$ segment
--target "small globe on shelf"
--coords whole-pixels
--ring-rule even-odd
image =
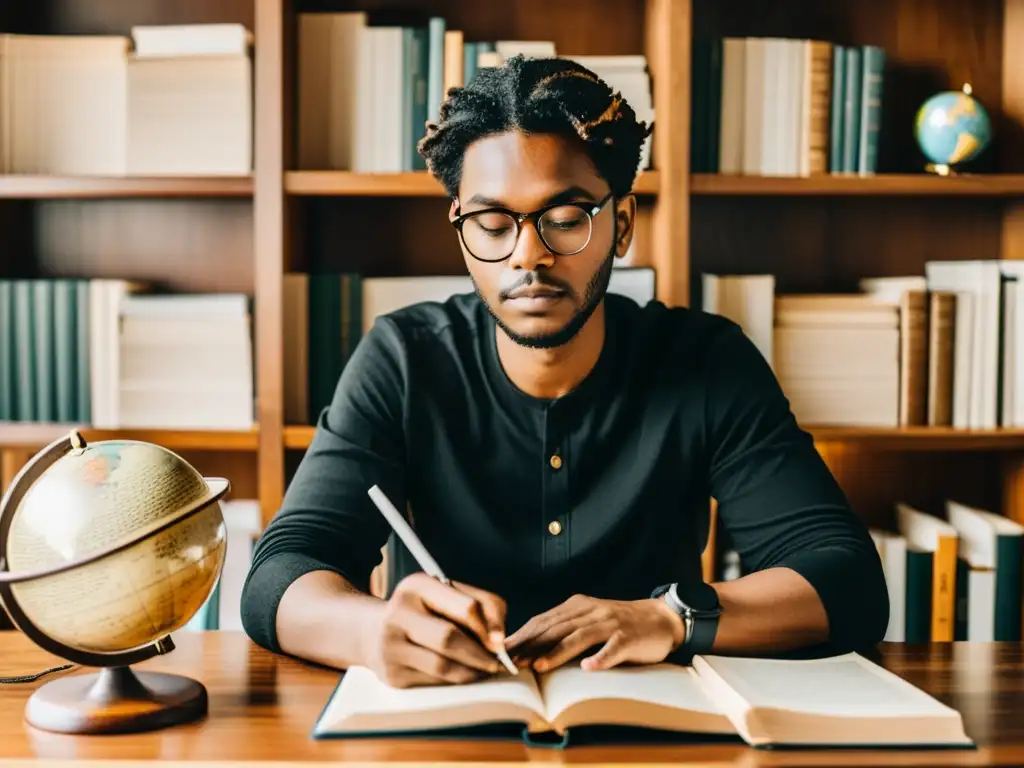
[[[972,94],[972,86],[966,83],[960,91],[944,91],[934,95],[923,103],[917,113],[914,126],[915,138],[923,154],[931,162],[925,167],[927,171],[945,176],[956,174],[956,168],[978,157],[988,147],[992,137],[992,126],[990,117],[984,107]]]
[[[220,502],[231,486],[225,478],[205,478],[180,456],[151,442],[111,439],[88,444],[76,430],[43,449],[18,473],[0,502],[0,602],[16,627],[40,648],[73,664],[99,668],[98,672],[71,674],[48,682],[33,693],[26,706],[26,721],[43,730],[69,733],[110,733],[148,730],[191,721],[207,714],[207,693],[199,682],[179,675],[132,670],[130,666],[174,650],[171,634],[185,626],[212,594],[223,568],[226,551],[226,529]]]

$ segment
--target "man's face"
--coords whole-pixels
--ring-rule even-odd
[[[515,229],[507,227],[508,219],[487,216],[466,224],[464,232],[470,241],[478,244],[473,251],[500,253],[502,242],[513,250],[509,258],[489,264],[476,259],[462,243],[463,256],[478,293],[498,323],[513,341],[525,346],[548,348],[566,344],[582,327],[603,298],[610,278],[613,258],[627,253],[636,211],[633,197],[622,200],[609,199],[587,227],[585,212],[564,207],[546,218],[541,227],[549,242],[568,251],[590,231],[590,240],[582,250],[571,255],[557,255],[546,247],[536,228],[537,220],[524,221],[514,246]],[[498,207],[525,214],[552,203],[582,202],[595,206],[611,192],[581,147],[561,137],[542,134],[528,135],[515,131],[475,141],[465,153],[458,200],[453,202],[451,216]]]

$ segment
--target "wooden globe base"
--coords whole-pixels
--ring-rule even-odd
[[[87,674],[73,675],[54,680],[39,688],[28,700],[25,716],[30,725],[46,731],[79,734],[124,733],[154,730],[194,721],[206,715],[208,706],[207,692],[203,685],[187,677],[162,673],[144,672],[134,673],[130,667],[114,667]]]

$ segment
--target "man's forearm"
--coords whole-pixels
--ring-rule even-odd
[[[827,614],[815,589],[797,572],[788,568],[776,567],[752,573],[735,580],[713,583],[723,608],[713,648],[713,653],[752,653],[785,651],[825,642],[829,633]]]
[[[276,622],[278,642],[285,653],[342,670],[356,664],[367,665],[376,646],[374,631],[388,603],[358,590],[342,576],[329,571],[312,571],[296,579],[285,591],[278,608]]]

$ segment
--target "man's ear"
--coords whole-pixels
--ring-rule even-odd
[[[449,220],[454,221],[458,214],[459,203],[457,198],[453,198],[450,206],[449,213]]]
[[[617,258],[624,258],[629,249],[635,230],[637,204],[635,196],[631,194],[620,199],[616,207],[616,235],[615,254]]]

